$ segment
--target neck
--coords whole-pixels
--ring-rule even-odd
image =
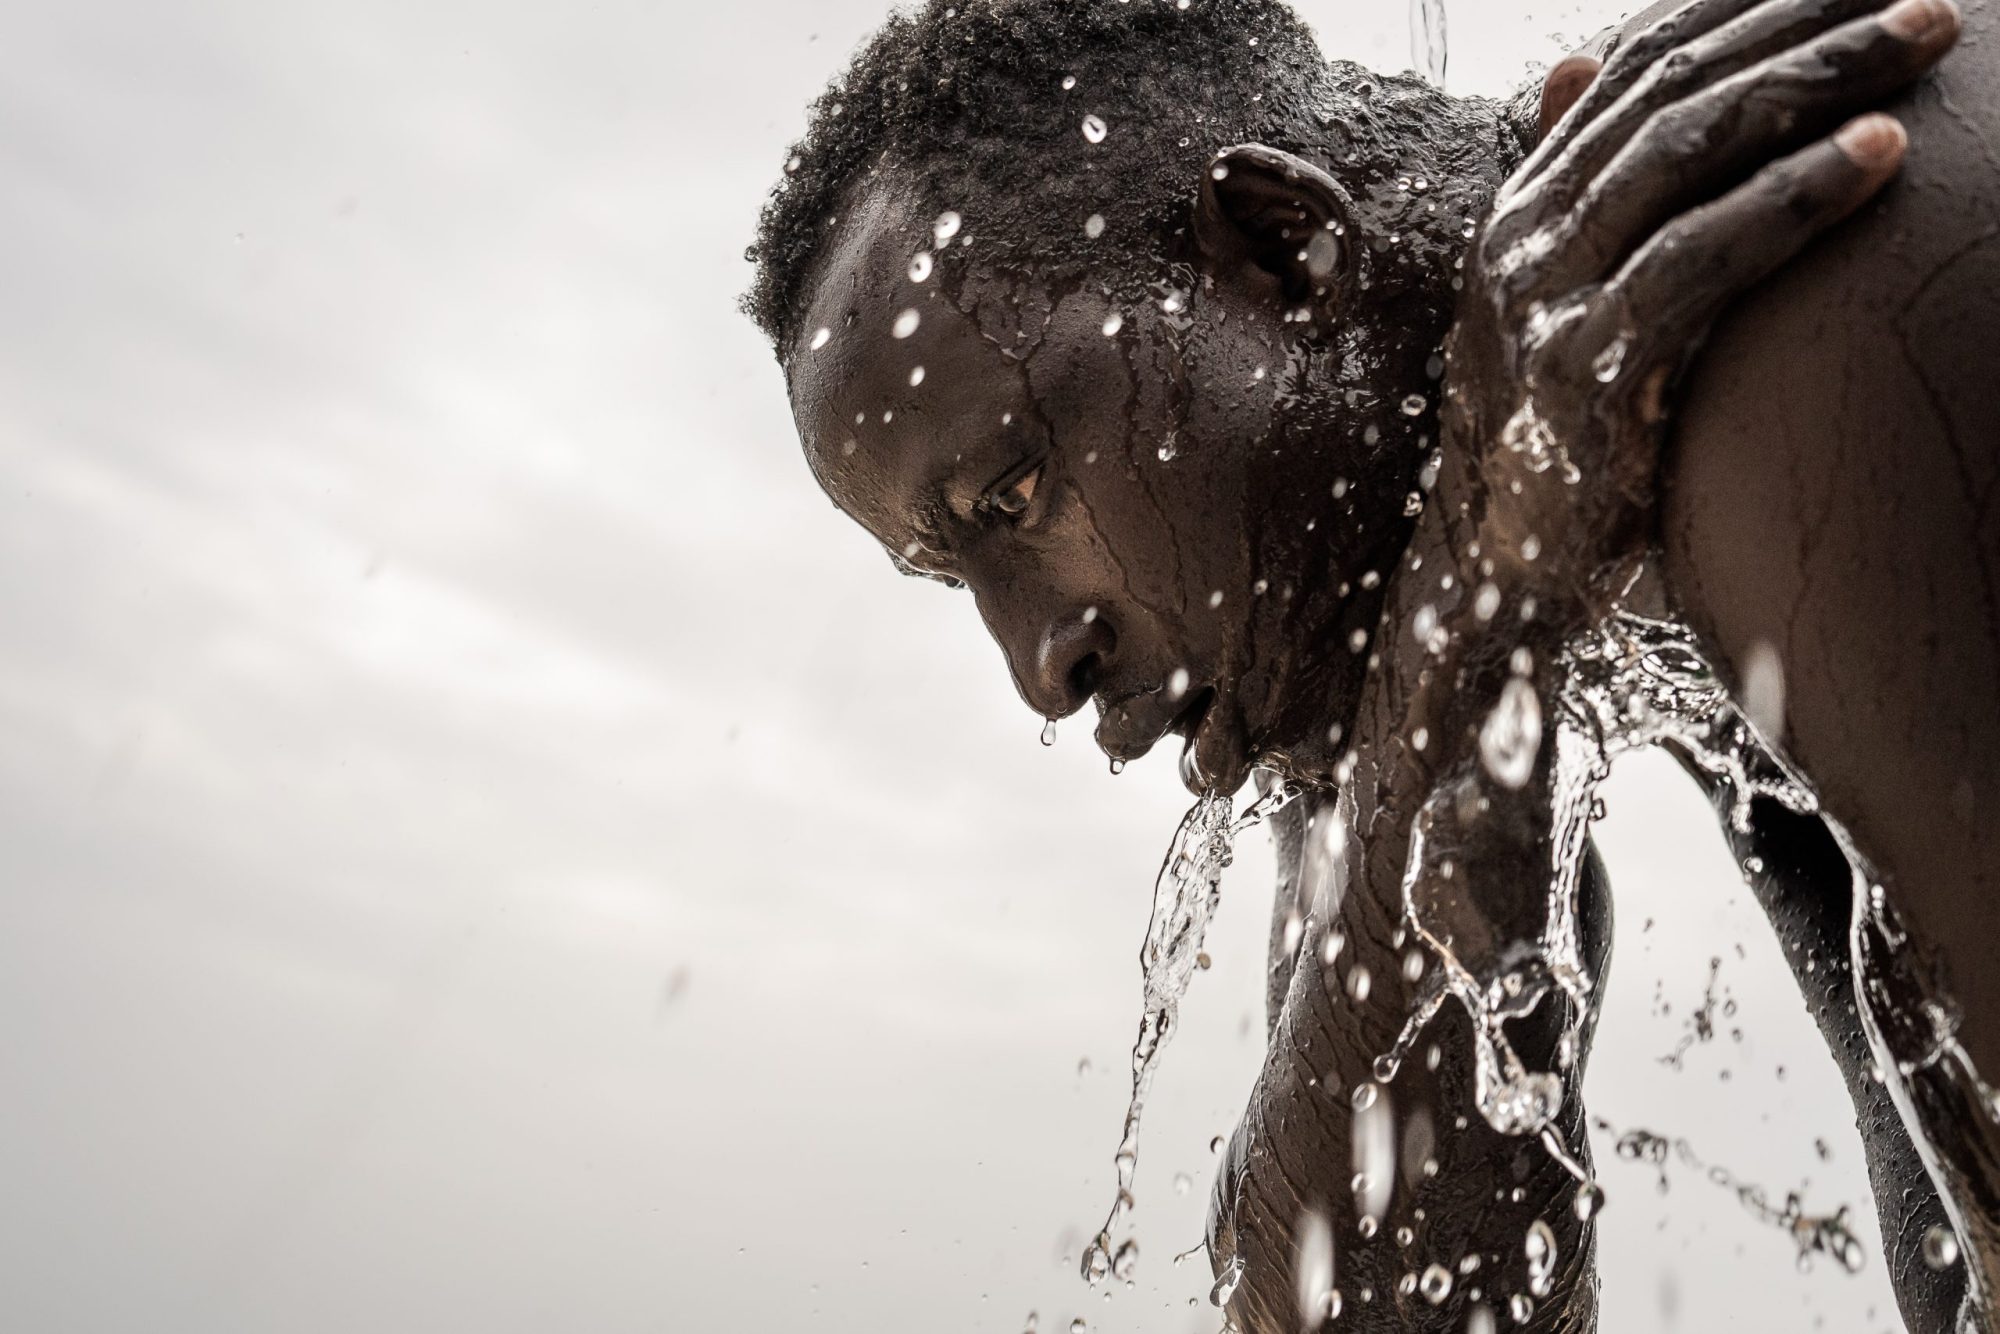
[[[1358,245],[1363,248],[1370,305],[1433,342],[1441,337],[1453,303],[1459,262],[1468,244],[1467,228],[1486,217],[1498,188],[1525,157],[1534,140],[1534,108],[1528,92],[1508,101],[1452,97],[1411,75],[1385,76],[1336,61],[1319,114],[1325,133],[1319,154],[1322,165],[1344,185],[1353,201]]]
[[[1536,106],[1527,92],[1507,102],[1478,98],[1452,98],[1412,77],[1380,77],[1359,67],[1336,65],[1333,87],[1319,114],[1326,133],[1318,153],[1320,164],[1339,180],[1353,201],[1354,241],[1363,263],[1356,321],[1378,333],[1370,361],[1375,391],[1394,403],[1414,389],[1427,401],[1420,415],[1387,417],[1412,444],[1438,444],[1438,385],[1431,371],[1455,307],[1461,259],[1471,242],[1467,230],[1485,219],[1499,188],[1535,142]],[[1385,475],[1358,482],[1357,509],[1383,526],[1360,565],[1378,572],[1381,582],[1368,589],[1359,583],[1363,568],[1346,569],[1330,551],[1326,591],[1340,596],[1339,637],[1363,630],[1373,642],[1393,575],[1407,554],[1416,523],[1400,509],[1430,448],[1399,449]],[[1284,749],[1280,770],[1311,785],[1330,785],[1353,740],[1354,717],[1350,714],[1335,732],[1322,712],[1288,718],[1278,731],[1301,741]],[[1314,695],[1358,702],[1370,654],[1341,650],[1332,657],[1331,673],[1341,680]]]

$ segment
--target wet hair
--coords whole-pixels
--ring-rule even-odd
[[[761,213],[757,239],[746,255],[758,268],[742,306],[784,355],[796,333],[815,267],[853,189],[888,170],[913,178],[932,207],[959,213],[981,259],[1030,258],[1042,267],[1095,268],[1159,256],[1162,240],[1185,223],[1199,173],[1220,147],[1251,140],[1300,153],[1324,146],[1331,117],[1322,108],[1336,78],[1304,22],[1280,0],[930,0],[919,8],[894,14],[811,107],[808,128]],[[1348,85],[1370,75],[1347,65]]]

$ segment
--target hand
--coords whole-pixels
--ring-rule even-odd
[[[1573,930],[1576,864],[1606,740],[1558,701],[1564,650],[1613,610],[1644,556],[1653,523],[1655,478],[1670,386],[1724,306],[1882,188],[1895,172],[1907,142],[1895,120],[1861,113],[1927,70],[1957,38],[1957,13],[1946,0],[1908,0],[1878,14],[1860,0],[1700,0],[1649,28],[1614,55],[1506,186],[1467,258],[1465,295],[1448,343],[1441,474],[1385,613],[1380,652],[1394,679],[1377,723],[1397,730],[1356,738],[1387,755],[1383,809],[1416,811],[1403,883],[1405,920],[1439,961],[1407,1037],[1413,1037],[1449,993],[1473,1016],[1479,1049],[1480,1108],[1494,1128],[1516,1134],[1544,1130],[1564,1101],[1561,1078],[1513,1057],[1502,1025],[1559,989],[1580,1025],[1595,985]]]
[[[1604,587],[1650,529],[1654,478],[1670,387],[1724,306],[1880,190],[1899,166],[1906,138],[1892,118],[1861,113],[1922,75],[1958,37],[1957,12],[1947,0],[1908,0],[1877,13],[1880,0],[1699,0],[1649,27],[1617,51],[1593,81],[1590,62],[1566,62],[1550,80],[1545,110],[1573,104],[1505,187],[1467,259],[1464,296],[1449,344],[1445,430],[1470,466],[1481,548],[1521,589],[1572,594],[1602,611]]]

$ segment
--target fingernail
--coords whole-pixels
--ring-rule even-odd
[[[1907,134],[1902,125],[1893,117],[1879,113],[1872,113],[1852,120],[1835,135],[1835,143],[1856,165],[1875,166],[1894,160],[1901,154],[1907,143]]]
[[[1949,0],[1900,0],[1881,14],[1880,23],[1885,31],[1903,40],[1914,41],[1928,37],[1948,26],[1955,26],[1958,16],[1957,7]]]

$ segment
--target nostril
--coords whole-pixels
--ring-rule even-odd
[[[1096,615],[1087,620],[1072,613],[1046,626],[1036,645],[1032,673],[1025,673],[1020,681],[1026,700],[1045,716],[1065,716],[1083,707],[1111,673],[1117,637],[1106,619]]]
[[[1070,697],[1079,707],[1095,693],[1102,666],[1102,656],[1096,652],[1089,652],[1071,668],[1068,678]]]

